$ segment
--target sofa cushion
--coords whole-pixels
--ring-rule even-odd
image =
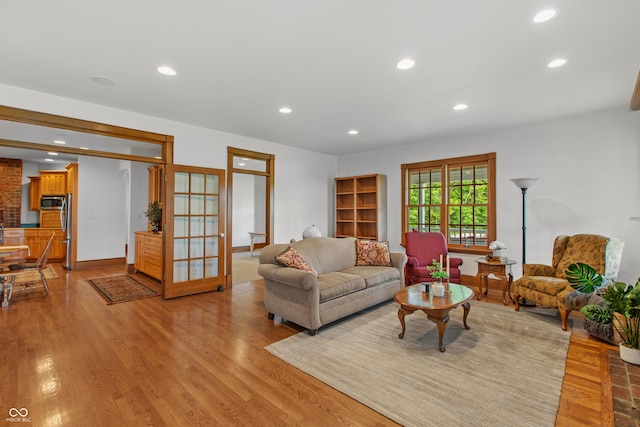
[[[289,247],[287,250],[280,255],[276,257],[277,261],[286,267],[290,267],[295,268],[299,270],[310,272],[317,276],[317,273],[306,261],[294,248]]]
[[[366,288],[365,279],[362,276],[340,272],[329,272],[318,276],[318,285],[320,298],[320,302],[328,301]]]
[[[581,262],[589,265],[595,269],[599,274],[604,274],[605,264],[605,252],[608,238],[596,235],[578,234],[570,237],[563,256],[557,265],[556,276],[565,280],[566,276],[565,271],[571,264]]]
[[[298,251],[311,266],[320,274],[335,271],[339,271],[345,268],[355,265],[356,256],[355,245],[355,238],[338,238],[318,237],[304,239],[296,242],[292,242],[290,246]]]
[[[393,267],[367,266],[356,266],[341,270],[341,272],[351,274],[363,276],[367,288],[369,288],[395,280],[400,280],[400,272],[397,268]]]
[[[361,266],[391,266],[390,252],[388,242],[383,242],[358,239],[356,242],[356,255],[357,253],[356,265]]]
[[[518,287],[530,289],[539,292],[553,296],[555,296],[560,292],[569,286],[569,282],[565,279],[555,277],[539,276],[523,276],[515,282]]]

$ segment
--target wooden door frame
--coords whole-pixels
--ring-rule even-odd
[[[174,136],[138,130],[112,125],[40,112],[0,105],[0,120],[4,120],[34,125],[75,131],[137,141],[162,145],[162,159],[141,156],[82,149],[70,147],[64,147],[46,144],[22,141],[9,140],[0,138],[0,146],[4,146],[45,151],[54,151],[85,156],[90,156],[149,163],[166,164],[173,164],[173,146]],[[72,247],[72,269],[76,268],[75,261],[77,257],[77,221],[74,221],[72,226],[74,239]],[[73,199],[76,207],[78,199]]]
[[[262,176],[266,176],[266,208],[265,212],[266,216],[265,220],[266,244],[273,244],[274,212],[274,183],[275,155],[231,147],[228,147],[227,178],[227,221],[226,228],[227,232],[226,239],[226,287],[232,286],[232,257],[233,249],[232,236],[233,214],[233,173],[239,173]],[[266,172],[261,172],[234,168],[233,159],[235,156],[266,161]]]

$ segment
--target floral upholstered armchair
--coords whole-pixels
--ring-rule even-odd
[[[551,266],[539,264],[523,264],[523,276],[514,282],[514,292],[515,308],[517,312],[520,306],[519,299],[521,297],[541,307],[558,308],[562,319],[562,329],[567,330],[567,318],[572,310],[578,310],[588,303],[593,294],[586,294],[575,290],[569,283],[566,277],[565,271],[572,263],[584,263],[593,267],[598,273],[603,275],[606,283],[615,281],[617,276],[624,246],[624,242],[619,239],[597,235],[585,234],[579,234],[571,236],[562,235],[555,238]]]
[[[441,256],[443,261],[443,268],[447,268],[446,261],[448,253],[447,243],[444,234],[437,232],[421,232],[413,231],[405,233],[405,243],[407,257],[408,257],[405,269],[405,283],[407,286],[418,283],[436,281],[428,267],[432,265],[434,259],[439,261]],[[461,284],[461,276],[459,267],[463,264],[463,260],[460,258],[449,257],[449,282],[454,283]]]

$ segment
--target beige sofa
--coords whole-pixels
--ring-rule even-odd
[[[309,334],[314,335],[320,327],[334,321],[390,299],[404,286],[404,267],[407,259],[404,252],[390,252],[392,266],[356,266],[356,238],[336,238],[320,237],[306,239],[288,244],[274,244],[263,248],[260,253],[258,272],[264,279],[264,303],[271,319],[276,315],[308,329]],[[317,277],[311,272],[283,266],[276,261],[276,257],[286,251],[289,246],[295,249],[317,273]]]

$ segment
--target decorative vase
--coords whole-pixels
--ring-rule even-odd
[[[303,239],[321,237],[321,232],[315,226],[315,224],[304,229],[302,236],[303,236]]]
[[[444,296],[445,291],[445,287],[442,282],[434,282],[431,286],[431,293],[435,296],[440,297]]]
[[[623,343],[619,343],[620,354],[620,358],[624,361],[636,365],[640,365],[640,349],[637,349],[629,347]]]

